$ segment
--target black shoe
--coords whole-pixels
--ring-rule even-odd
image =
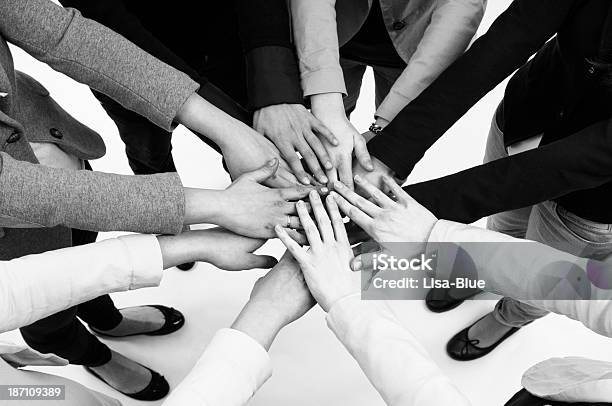
[[[118,336],[108,334],[91,326],[89,326],[92,331],[98,335],[117,338],[118,337],[126,337],[139,335],[158,336],[170,334],[180,329],[185,324],[185,319],[182,313],[175,309],[160,305],[150,305],[147,307],[152,307],[160,311],[163,315],[165,319],[164,325],[159,329],[152,332],[142,333],[137,333]]]
[[[475,289],[462,289],[456,290],[441,288],[431,288],[426,296],[425,303],[427,308],[431,311],[437,313],[441,313],[452,310],[462,304],[466,300],[482,292],[481,290]]]
[[[453,359],[459,361],[468,361],[477,359],[483,357],[491,352],[504,341],[519,330],[521,327],[512,327],[504,336],[491,346],[487,347],[477,347],[481,340],[475,339],[469,339],[468,331],[479,321],[483,319],[484,317],[475,322],[471,325],[458,333],[449,340],[446,349],[449,356]]]
[[[151,372],[152,377],[150,383],[141,391],[131,394],[118,391],[122,394],[133,399],[143,401],[156,401],[162,399],[168,395],[170,388],[166,379],[161,375],[149,368],[142,366]],[[87,371],[103,382],[112,387],[108,382],[107,382],[93,370],[88,367],[84,367],[86,371]]]
[[[195,266],[195,262],[190,262],[178,265],[177,264],[177,268],[182,271],[188,271],[194,268]]]

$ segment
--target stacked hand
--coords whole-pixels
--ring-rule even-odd
[[[323,170],[331,170],[333,166],[329,156],[319,137],[334,145],[339,144],[332,133],[302,105],[296,104],[280,104],[265,107],[255,112],[254,117],[254,129],[268,138],[274,143],[299,181],[309,185],[311,181],[296,153],[299,152],[313,174],[316,180],[324,184],[328,181]]]
[[[313,307],[315,303],[305,283],[304,278],[297,263],[287,251],[277,265],[263,277],[258,280],[253,289],[249,300],[232,326],[234,329],[242,331],[257,341],[267,350],[278,333],[283,327],[298,319]]]
[[[335,93],[314,95],[311,99],[313,113],[329,130],[338,140],[338,144],[334,145],[325,140],[323,142],[330,156],[334,168],[328,172],[328,177],[332,182],[339,180],[352,188],[353,184],[352,179],[352,158],[354,153],[358,163],[367,170],[372,170],[373,168],[370,156],[367,149],[365,139],[354,127],[347,118],[345,114],[341,95]]]
[[[276,228],[278,236],[298,262],[311,293],[324,310],[328,311],[336,301],[355,292],[354,278],[349,265],[353,256],[344,225],[334,198],[329,195],[326,200],[328,214],[325,209],[318,194],[310,193],[310,200],[316,223],[311,218],[303,202],[298,202],[298,213],[308,240],[310,247],[309,251],[304,250],[295,240],[290,237],[285,228],[278,226]]]
[[[251,131],[243,133],[238,142],[225,144],[221,147],[223,156],[227,165],[231,178],[235,179],[248,172],[255,170],[268,162],[272,159],[277,159],[279,163],[278,169],[274,175],[266,179],[265,184],[271,187],[290,187],[299,183],[297,179],[293,174],[288,164],[281,158],[280,153],[273,143],[257,132]]]
[[[210,228],[212,229],[190,231],[174,236],[159,236],[158,239],[162,254],[165,269],[182,263],[198,261],[210,263],[223,270],[232,271],[239,271],[258,268],[271,268],[278,262],[274,257],[254,254],[266,241],[237,235],[222,228]]]
[[[369,200],[357,194],[342,184],[338,183],[333,186],[338,194],[332,192],[332,196],[336,198],[341,209],[347,216],[364,230],[377,242],[383,246],[387,243],[399,242],[404,243],[418,243],[413,246],[415,254],[422,251],[437,220],[435,216],[405,192],[394,180],[387,176],[381,178],[384,185],[395,197],[395,201],[382,191],[363,178],[356,176],[355,182],[365,193]],[[365,260],[371,255],[363,254],[353,260],[352,268],[356,271],[372,261]]]
[[[298,185],[277,189],[273,189],[262,185],[273,176],[278,167],[278,160],[272,160],[265,166],[241,176],[228,187],[225,191],[217,192],[213,199],[217,210],[211,222],[217,224],[238,234],[256,238],[271,238],[275,236],[273,229],[276,224],[282,224],[291,229],[300,228],[299,218],[295,216],[296,212],[295,201],[305,197],[315,188]],[[293,234],[297,239],[297,234]]]

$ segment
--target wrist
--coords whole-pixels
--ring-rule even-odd
[[[201,254],[202,250],[201,243],[202,243],[201,239],[195,242],[193,240],[197,233],[201,233],[203,231],[193,231],[174,236],[168,235],[161,235],[157,237],[161,252],[163,261],[163,268],[167,269],[184,263],[207,260]]]
[[[325,93],[311,96],[311,108],[313,115],[314,115],[321,120],[327,119],[332,120],[346,119],[346,115],[341,93]]]
[[[185,198],[185,213],[184,224],[186,225],[207,223],[212,224],[217,224],[222,213],[221,207],[225,207],[223,200],[225,191],[188,188],[184,188]]]
[[[243,332],[259,343],[262,347],[268,351],[277,335],[284,325],[280,318],[270,311],[270,306],[259,306],[256,302],[249,300],[230,328]]]
[[[375,121],[375,125],[380,127],[384,129],[390,122],[390,121],[382,117],[378,116],[376,116]]]

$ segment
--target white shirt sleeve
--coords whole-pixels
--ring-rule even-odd
[[[272,371],[271,362],[267,351],[258,343],[246,334],[234,329],[222,329],[217,332],[197,363],[187,376],[162,405],[167,406],[240,406],[246,404],[271,375]]]
[[[358,363],[370,381],[385,400],[386,404],[392,406],[439,406],[443,405],[466,406],[471,404],[440,370],[426,351],[409,331],[400,324],[384,302],[361,301],[358,293],[341,299],[332,307],[327,316],[328,325]]]
[[[70,307],[109,293],[159,285],[162,277],[163,262],[160,248],[156,237],[151,235],[131,235],[76,247],[72,247],[0,262],[0,310],[0,333],[21,327]]]
[[[593,331],[608,337],[612,336],[612,290],[607,287],[608,281],[612,280],[612,266],[607,263],[578,257],[537,242],[514,238],[504,234],[476,227],[444,220],[439,220],[434,227],[428,242],[428,250],[435,250],[435,242],[455,242],[472,260],[478,273],[478,278],[485,281],[487,291],[511,297],[539,308],[563,315],[580,322]],[[565,300],[557,300],[540,296],[545,295],[550,288],[547,284],[551,268],[555,269],[554,277],[561,280],[565,279],[570,280],[577,278],[576,270],[584,270],[583,280],[592,282],[589,288],[590,297],[586,298],[578,296],[579,292],[568,289],[562,289]],[[502,244],[477,245],[473,242],[497,242]],[[569,297],[569,292],[575,292],[576,298]],[[604,287],[599,289],[595,283],[603,283]],[[551,297],[554,297],[554,291],[550,291]]]

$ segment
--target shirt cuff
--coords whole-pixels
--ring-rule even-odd
[[[318,94],[331,93],[341,93],[346,96],[347,92],[341,67],[339,66],[336,68],[326,68],[308,72],[302,74],[302,87],[304,90],[304,97],[307,97]]]
[[[249,109],[256,110],[270,105],[283,104],[303,104],[303,94],[300,84],[299,70],[294,52],[289,48],[281,46],[264,46],[252,50],[246,54],[247,70],[247,81],[249,101]]]
[[[360,325],[366,325],[371,321],[383,318],[395,318],[389,308],[380,304],[362,300],[360,292],[346,296],[339,300],[332,306],[327,315],[326,319],[328,326],[338,337],[342,342],[346,342],[346,337],[356,330],[355,326]]]
[[[118,240],[122,242],[126,250],[131,270],[131,280],[128,289],[133,290],[148,287],[153,287],[157,286],[161,283],[163,267],[163,260],[159,243],[154,235],[131,235],[119,237]]]
[[[271,362],[268,354],[262,346],[246,334],[234,329],[222,329],[217,332],[193,369],[163,405],[166,406],[182,406],[188,404],[194,406],[239,406],[245,404],[272,374]]]

